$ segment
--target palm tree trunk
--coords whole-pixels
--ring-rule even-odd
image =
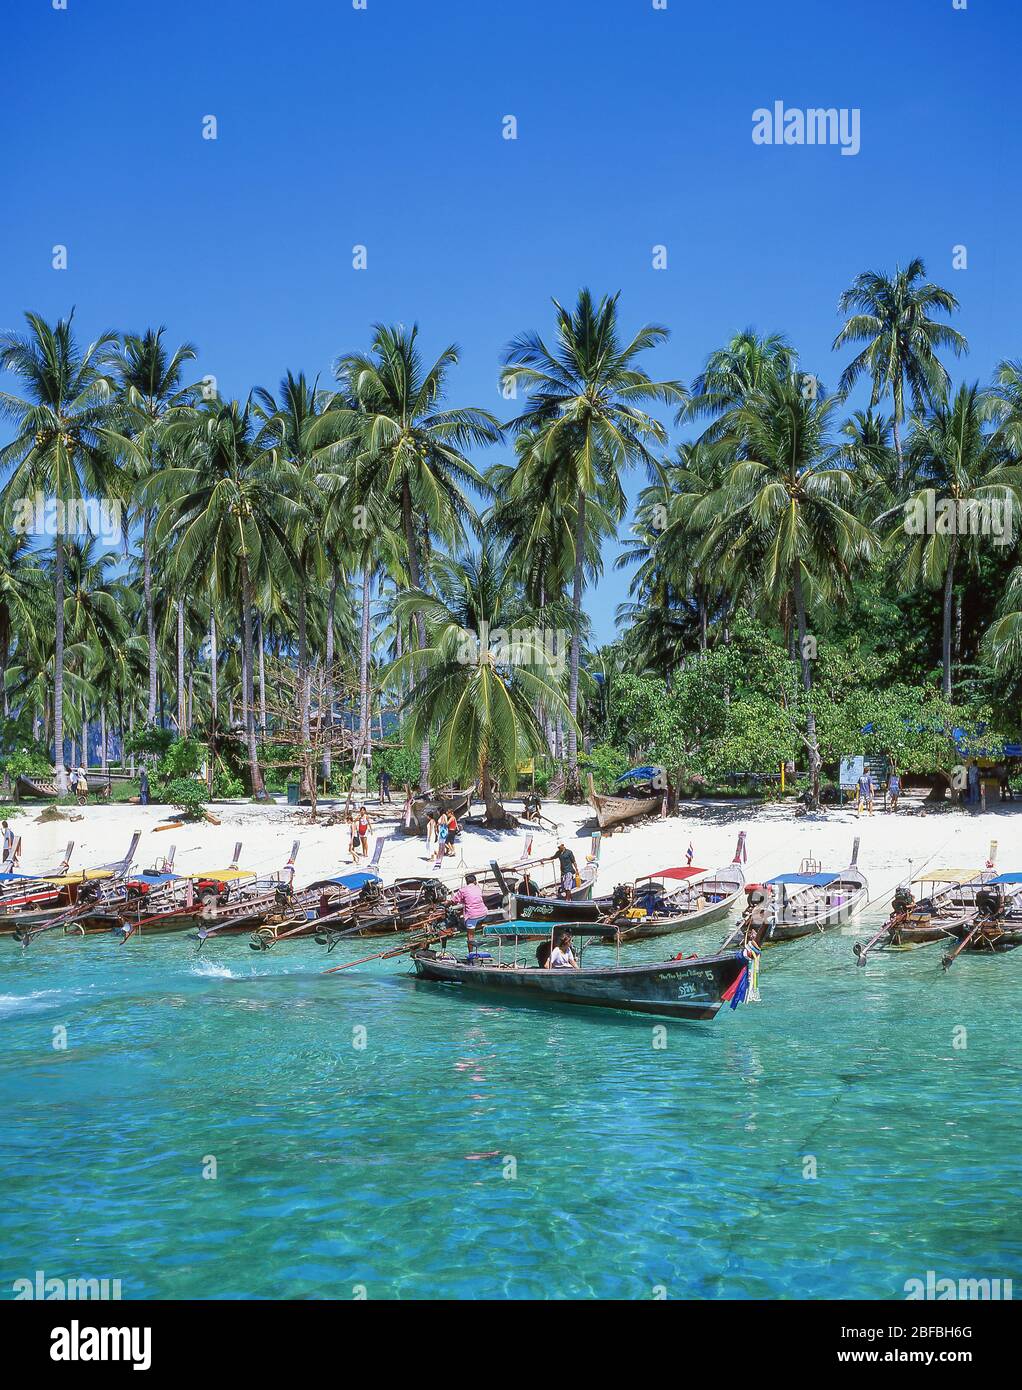
[[[244,691],[246,736],[252,794],[261,798],[265,790],[258,758],[254,696],[253,605],[252,585],[248,567],[247,556],[242,554],[242,598],[244,677]]]
[[[586,507],[586,493],[580,489],[577,498],[577,513],[575,533],[575,562],[572,599],[573,625],[570,649],[569,696],[569,708],[572,718],[568,731],[568,767],[564,793],[565,801],[581,800],[581,791],[578,768],[578,748],[577,725],[580,642],[579,628],[581,617]]]
[[[263,622],[263,617],[261,612],[258,616],[258,654],[260,695],[259,699],[260,717],[259,723],[262,736],[265,738],[267,726],[267,715],[265,665],[265,646]]]
[[[157,655],[156,630],[153,595],[151,544],[151,513],[148,508],[145,513],[143,525],[143,571],[146,620],[148,672],[148,690],[147,719],[150,724],[154,724],[156,720],[157,700]]]
[[[218,668],[217,635],[214,609],[211,604],[209,622],[210,665],[211,716],[215,727],[218,709]]]
[[[107,723],[107,715],[106,704],[102,703],[100,707],[100,747],[101,765],[104,775],[107,771],[108,767],[108,757],[107,740],[108,736]]]
[[[952,691],[951,667],[952,617],[954,598],[954,572],[956,560],[957,538],[952,538],[950,543],[947,569],[945,577],[943,601],[942,660],[942,691],[945,698],[950,699]]]
[[[334,686],[333,679],[333,667],[335,656],[335,630],[336,598],[339,580],[337,567],[333,564],[331,574],[331,582],[328,603],[325,655],[325,711],[321,712],[321,719],[325,714],[326,728],[322,762],[322,773],[325,785],[328,786],[332,775],[332,744]]]
[[[54,742],[57,791],[59,795],[66,795],[67,791],[63,746],[64,738],[63,700],[64,694],[64,600],[65,596],[64,541],[59,527],[55,537],[55,567],[54,571],[55,603],[54,699]]]
[[[408,478],[405,474],[402,478],[402,513],[408,557],[409,575],[412,588],[421,589],[421,574],[419,562],[418,545],[413,517],[411,493]],[[428,739],[424,739],[420,751],[420,779],[419,790],[424,793],[429,789],[430,762],[430,748]],[[425,620],[422,612],[416,612],[415,623],[418,649],[423,650],[426,645]]]
[[[802,685],[807,696],[811,695],[812,683],[811,670],[807,654],[806,633],[806,617],[800,567],[796,565],[794,575],[793,591],[796,613]],[[818,810],[820,802],[820,770],[821,762],[817,736],[815,714],[807,704],[806,721],[806,740],[808,749],[813,807]]]
[[[186,702],[184,668],[184,604],[182,598],[178,598],[176,606],[177,613],[177,720],[179,736],[184,737],[186,732]]]
[[[360,730],[362,750],[368,759],[371,749],[371,720],[369,690],[370,616],[371,583],[372,577],[371,570],[367,567],[363,570],[360,663]]]

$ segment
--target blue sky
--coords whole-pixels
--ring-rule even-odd
[[[0,327],[16,327],[27,307],[53,319],[75,305],[81,334],[166,323],[171,341],[192,340],[226,396],[276,384],[287,367],[327,379],[337,354],[366,344],[373,321],[417,323],[427,352],[456,341],[462,353],[450,400],[505,411],[496,387],[499,350],[514,333],[551,324],[550,297],[619,290],[625,328],[655,320],[672,328],[671,342],[648,360],[651,371],[691,382],[709,350],[746,325],[786,333],[825,384],[834,385],[845,358],[832,353],[838,295],[859,270],[923,256],[931,276],[957,293],[971,355],[951,368],[955,379],[986,378],[998,360],[1022,354],[1015,327],[1020,303],[1017,72],[1022,10],[1015,0],[897,0],[719,0],[714,5],[636,0],[368,0],[363,12],[346,0],[175,0],[171,6],[137,0],[24,0],[3,16],[0,74],[5,95],[4,217],[0,221]],[[831,147],[753,145],[752,112],[780,100],[790,107],[860,108],[862,150],[852,158]],[[588,602],[598,637],[608,639],[627,584],[607,552],[605,578]],[[68,246],[68,270],[51,268],[52,246]],[[653,245],[667,245],[668,269],[652,270]],[[367,246],[368,270],[352,270],[354,244]],[[954,245],[968,247],[968,270],[952,270]],[[205,115],[217,116],[218,140],[201,139]],[[517,141],[500,136],[506,114],[518,119]]]

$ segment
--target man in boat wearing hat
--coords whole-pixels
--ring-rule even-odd
[[[578,874],[577,863],[573,852],[565,846],[563,842],[559,842],[554,857],[558,860],[561,876],[561,885],[563,893],[570,893],[575,887]]]

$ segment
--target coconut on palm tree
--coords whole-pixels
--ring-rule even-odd
[[[961,386],[951,402],[939,405],[930,415],[914,420],[908,455],[920,481],[889,537],[889,543],[903,553],[902,582],[908,589],[919,583],[943,590],[942,625],[942,691],[950,699],[952,687],[952,619],[956,574],[959,564],[975,556],[979,546],[1011,542],[1004,534],[1004,519],[1011,523],[1022,498],[1022,471],[999,439],[984,428],[984,413],[977,385]],[[1002,627],[1000,642],[1003,646],[1008,627]]]
[[[475,516],[464,488],[484,489],[484,478],[464,453],[467,448],[497,441],[502,431],[492,413],[475,407],[445,407],[449,374],[458,361],[457,347],[449,346],[427,367],[417,345],[418,328],[376,326],[368,354],[350,353],[339,358],[334,368],[341,390],[310,432],[310,442],[320,447],[355,436],[361,461],[358,502],[374,492],[391,498],[399,509],[406,553],[408,584],[417,591],[428,587],[427,558],[431,531],[439,531],[450,544],[464,540],[464,522]],[[429,742],[425,742],[420,754],[420,784],[425,790],[429,779]],[[415,623],[418,645],[424,647],[426,636],[423,615],[416,610]]]
[[[502,382],[506,391],[526,390],[527,402],[515,424],[536,434],[522,476],[522,490],[544,490],[562,504],[574,499],[575,522],[572,597],[575,630],[571,639],[568,704],[571,714],[565,794],[569,799],[580,797],[577,727],[580,641],[579,633],[590,498],[598,498],[619,518],[626,504],[620,475],[637,460],[655,467],[651,446],[665,443],[664,425],[639,407],[650,402],[681,405],[686,391],[678,380],[654,381],[639,365],[640,356],[668,339],[667,328],[645,324],[627,341],[622,336],[618,320],[618,295],[606,296],[596,303],[588,289],[582,289],[573,312],[555,301],[556,341],[552,350],[538,333],[526,333],[512,341],[503,354]]]
[[[872,533],[854,514],[855,479],[848,470],[837,465],[828,432],[840,398],[826,399],[822,390],[808,391],[798,374],[767,379],[761,389],[751,392],[735,412],[733,425],[747,455],[733,464],[719,489],[696,506],[693,520],[707,528],[702,557],[709,561],[725,552],[732,567],[752,569],[763,592],[778,610],[790,603],[795,618],[801,680],[806,698],[805,733],[814,805],[819,805],[820,755],[812,702],[812,644],[808,643],[807,615],[811,607],[833,601],[845,593],[855,563],[867,559],[875,548]]]
[[[871,408],[888,396],[893,406],[893,438],[901,476],[904,466],[900,427],[906,418],[906,393],[916,413],[933,406],[946,396],[951,380],[937,353],[940,348],[949,348],[959,357],[969,346],[960,332],[934,318],[934,314],[950,314],[960,306],[951,291],[925,280],[926,271],[923,261],[917,257],[903,270],[897,266],[893,277],[873,270],[860,273],[839,299],[839,313],[850,315],[833,342],[835,351],[847,343],[866,344],[841,374],[840,391],[847,393],[862,375],[871,381]]]
[[[54,755],[58,791],[63,795],[67,788],[64,760],[65,598],[64,552],[68,506],[109,492],[114,471],[113,458],[118,446],[112,403],[112,381],[107,370],[116,335],[107,331],[82,350],[73,336],[73,314],[51,325],[34,313],[27,313],[28,332],[0,334],[0,366],[20,380],[22,395],[0,392],[0,413],[15,424],[15,438],[0,449],[0,469],[8,469],[6,497],[30,505],[38,495],[52,505],[55,558],[53,569],[54,632]]]
[[[403,677],[415,679],[404,705],[407,736],[412,747],[430,738],[435,765],[441,777],[457,782],[479,782],[489,824],[505,823],[496,783],[505,794],[515,788],[518,764],[543,749],[542,714],[572,722],[561,690],[556,669],[537,626],[535,613],[523,604],[520,585],[489,544],[484,544],[480,555],[456,560],[440,555],[433,562],[434,594],[410,591],[398,596],[395,609],[422,617],[427,642],[393,662],[384,676],[389,685],[399,687]]]

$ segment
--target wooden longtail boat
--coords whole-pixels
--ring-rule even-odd
[[[642,817],[661,812],[665,794],[636,791],[632,794],[618,795],[600,794],[595,791],[592,774],[589,774],[588,782],[589,788],[588,800],[595,810],[598,824],[601,830],[606,830]]]
[[[804,859],[798,872],[781,874],[763,884],[749,885],[746,890],[749,904],[737,929],[728,940],[741,933],[761,946],[781,943],[830,930],[846,922],[862,908],[868,899],[868,883],[857,865],[859,840],[856,836],[849,866],[841,871],[823,871],[816,860]]]
[[[50,880],[67,875],[74,847],[74,841],[69,841],[62,860],[54,868],[32,872],[20,871],[17,867],[20,858],[21,836],[16,840],[10,868],[0,873],[0,912],[4,911],[6,902],[29,892],[32,885],[45,886]]]
[[[871,950],[904,951],[948,940],[957,926],[975,916],[977,896],[981,888],[996,877],[997,841],[992,841],[985,867],[980,870],[957,868],[933,868],[921,874],[909,884],[899,885],[892,898],[892,909],[888,919],[869,941],[852,945],[859,965],[864,965]]]
[[[1012,872],[996,876],[977,891],[975,911],[972,918],[950,928],[950,935],[957,939],[957,945],[943,957],[942,965],[946,971],[962,953],[1000,954],[1022,947],[1022,873]]]
[[[21,944],[26,944],[42,931],[55,927],[68,925],[102,899],[103,894],[115,888],[128,874],[142,832],[135,832],[124,859],[74,872],[60,873],[46,879],[30,883],[25,894],[13,893],[4,897],[0,914],[0,932],[11,932]]]
[[[642,964],[552,969],[495,961],[476,951],[465,960],[453,956],[442,943],[439,950],[429,946],[413,952],[411,958],[417,977],[433,983],[453,985],[526,1004],[547,1003],[570,1004],[693,1020],[713,1019],[727,996],[737,989],[749,962],[739,952]],[[615,929],[597,924],[581,924],[571,929],[576,936],[616,935]],[[527,933],[531,923],[522,925]]]
[[[15,789],[16,800],[25,797],[32,799],[55,799],[59,794],[55,781],[47,779],[29,777],[24,774],[19,774],[16,780]]]
[[[461,790],[456,789],[447,793],[432,793],[425,797],[415,798],[406,804],[404,815],[399,823],[399,828],[405,835],[421,835],[425,833],[427,821],[431,815],[435,815],[440,811],[453,812],[459,825],[470,809],[474,795],[474,787]]]
[[[253,872],[233,868],[210,875],[195,876],[195,891],[200,903],[200,923],[198,933],[200,944],[214,937],[253,931],[276,914],[283,913],[291,897],[295,862],[300,842],[296,840],[282,869],[273,875],[260,877]]]
[[[374,871],[362,869],[350,872],[340,871],[335,875],[317,880],[299,892],[292,894],[279,913],[254,930],[249,944],[253,950],[267,950],[280,941],[298,937],[316,936],[325,940],[327,934],[346,930],[356,923],[358,907],[365,902],[363,891],[382,882]]]
[[[692,866],[668,868],[636,881],[627,907],[612,919],[619,928],[622,942],[699,929],[729,916],[741,897],[745,884],[744,860],[746,834],[743,830],[739,835],[733,861],[712,872]],[[681,887],[671,888],[672,883],[680,883]]]

